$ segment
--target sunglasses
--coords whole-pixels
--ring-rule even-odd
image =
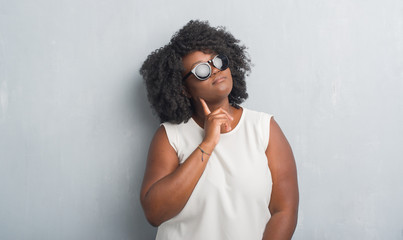
[[[222,71],[226,70],[228,68],[229,64],[229,59],[224,55],[219,55],[221,54],[217,55],[212,59],[206,62],[197,64],[189,73],[184,76],[182,80],[184,80],[188,78],[192,73],[194,74],[196,78],[202,81],[206,80],[211,76],[212,72],[212,70],[210,64],[211,64],[216,68]]]

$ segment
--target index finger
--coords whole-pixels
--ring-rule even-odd
[[[200,98],[200,101],[203,108],[203,110],[206,116],[210,114],[211,112],[209,108],[204,99]]]

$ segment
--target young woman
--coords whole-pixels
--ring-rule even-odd
[[[141,202],[148,221],[154,226],[158,226],[157,239],[189,240],[280,239],[291,239],[297,223],[298,201],[298,189],[296,167],[291,148],[280,128],[271,115],[243,108],[239,105],[247,98],[245,76],[250,70],[250,62],[246,55],[245,49],[233,35],[224,29],[211,27],[207,22],[191,21],[174,35],[168,44],[150,54],[144,63],[140,71],[145,80],[150,103],[162,122],[151,143],[141,193]]]

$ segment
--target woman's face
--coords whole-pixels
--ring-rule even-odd
[[[229,68],[223,71],[220,70],[213,66],[213,64],[210,64],[211,70],[211,76],[206,80],[202,81],[197,78],[192,72],[185,81],[185,88],[186,94],[190,97],[195,101],[199,101],[199,98],[202,98],[208,102],[215,102],[222,101],[222,99],[227,98],[231,91],[233,86],[232,76]],[[182,75],[184,76],[192,70],[197,64],[206,62],[214,58],[218,54],[214,53],[206,53],[199,51],[195,51],[190,53],[182,58],[183,64],[185,70]]]

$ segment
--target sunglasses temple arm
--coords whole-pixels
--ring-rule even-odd
[[[189,73],[182,78],[182,81],[186,80],[192,73],[191,70]]]

